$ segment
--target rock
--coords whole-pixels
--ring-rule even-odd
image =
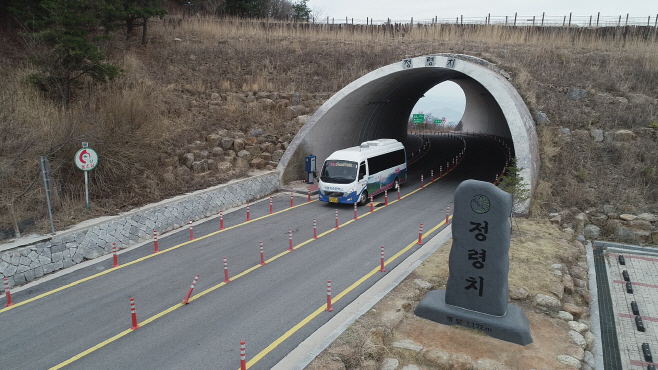
[[[214,147],[211,152],[213,156],[218,157],[222,156],[224,153],[224,152],[223,148],[219,147]]]
[[[628,96],[628,102],[633,105],[648,105],[652,103],[653,99],[653,98],[643,94],[639,94],[629,93]]]
[[[442,366],[447,362],[449,358],[449,354],[442,350],[434,348],[424,350],[423,356],[425,359],[437,365]]]
[[[562,264],[553,264],[552,263],[551,268],[555,269],[560,270],[564,267],[563,266]]]
[[[221,145],[224,150],[228,150],[233,148],[233,146],[234,140],[230,138],[223,138],[221,141]]]
[[[573,321],[574,318],[573,315],[565,311],[559,311],[557,315],[557,317],[563,320],[568,321]]]
[[[508,289],[509,291],[509,298],[515,300],[523,300],[527,299],[530,295],[530,294],[526,289],[522,288],[518,288],[514,286],[510,285]]]
[[[605,225],[608,219],[607,215],[596,213],[594,214],[590,214],[589,217],[588,217],[592,224],[601,227]],[[587,235],[584,236],[587,237]]]
[[[569,88],[567,92],[567,97],[571,99],[578,100],[587,97],[587,91],[582,89],[573,88]]]
[[[310,117],[310,115],[300,115],[302,116],[298,116],[297,119],[298,124],[303,125],[307,122]]]
[[[227,162],[221,162],[217,163],[217,168],[219,172],[224,173],[228,172],[232,170],[233,166],[231,163]]]
[[[570,329],[569,333],[568,333],[573,342],[582,348],[585,348],[586,344],[586,341],[584,337],[578,332]]]
[[[489,359],[480,359],[473,365],[473,370],[508,370],[509,368],[503,364],[500,363],[496,361]]]
[[[564,289],[564,291],[568,294],[572,294],[574,291],[575,286],[574,285],[573,279],[570,275],[566,274],[563,277],[562,281]]]
[[[648,213],[642,213],[637,216],[638,219],[650,222],[658,222],[658,216],[654,214]]]
[[[584,353],[583,362],[592,368],[595,368],[596,366],[595,360],[592,353],[589,351],[585,351]]]
[[[658,230],[651,232],[652,243],[657,244],[658,244]]]
[[[260,145],[261,152],[262,151],[263,152],[271,153],[275,150],[274,146],[275,145],[270,142],[266,142]]]
[[[194,154],[192,153],[186,153],[183,157],[183,164],[188,168],[192,168],[192,165],[195,159]]]
[[[594,343],[596,338],[592,332],[588,331],[584,334],[584,336],[586,343],[585,349],[590,352],[593,348]]]
[[[241,171],[245,171],[249,169],[250,164],[243,158],[238,158],[240,157],[236,158],[234,166],[235,169]]]
[[[203,161],[196,161],[192,163],[192,171],[195,172],[199,173],[204,172],[208,170],[208,164],[206,160],[201,160]]]
[[[585,224],[589,222],[588,221],[587,216],[583,213],[578,213],[578,214],[574,216],[573,223],[574,230],[578,233],[583,233]]]
[[[263,130],[261,129],[252,129],[250,132],[250,136],[255,137],[261,136],[263,134]]]
[[[620,217],[619,218],[624,221],[632,221],[636,219],[637,217],[635,215],[629,214],[622,214],[618,216]]]
[[[561,305],[560,301],[556,298],[541,294],[539,294],[535,297],[535,301],[536,305],[544,309],[557,311],[561,306]]]
[[[598,239],[600,236],[600,228],[597,226],[591,224],[584,227],[584,234],[585,238],[592,240],[593,239]]]
[[[404,349],[409,350],[416,352],[418,352],[422,351],[423,347],[422,345],[411,340],[407,339],[399,341],[393,343],[392,346],[396,348]]]
[[[584,236],[585,235],[579,234],[576,238],[576,240],[582,244],[583,245],[585,245],[587,241],[586,240]]]
[[[432,284],[428,282],[421,279],[415,279],[414,281],[421,289],[425,289],[428,290],[432,288]]]
[[[565,311],[571,314],[576,320],[580,318],[581,317],[583,313],[583,309],[571,303],[564,303],[562,307],[564,312]]]
[[[265,161],[265,162],[269,163],[271,159],[271,154],[269,153],[261,153],[259,157]]]
[[[560,128],[561,138],[565,141],[570,141],[571,139],[571,133],[570,129],[566,128]]]
[[[589,328],[586,324],[585,324],[575,321],[570,321],[567,323],[570,329],[577,332],[582,334],[583,333],[590,329]]]
[[[213,148],[218,146],[221,140],[221,136],[217,134],[211,134],[206,137],[206,141],[209,148]]]
[[[239,153],[241,151],[245,149],[245,140],[241,138],[239,138],[234,140],[233,145],[234,150]]]
[[[554,294],[557,298],[561,300],[563,296],[564,292],[564,286],[562,283],[556,282],[555,283],[551,283],[549,287],[549,291]]]
[[[571,356],[565,355],[557,355],[557,360],[561,363],[571,367],[573,367],[577,369],[580,369],[581,365],[580,361],[575,358]]]
[[[614,141],[619,142],[628,142],[632,141],[636,139],[635,133],[629,130],[619,130],[614,133]]]
[[[446,368],[454,370],[471,370],[473,366],[472,360],[469,356],[461,354],[450,354],[449,357]]]
[[[252,167],[258,169],[264,169],[264,168],[267,164],[268,163],[261,158],[256,158],[250,161],[251,168]]]
[[[245,150],[242,150],[237,153],[238,158],[242,158],[249,162],[251,161],[252,157],[251,153],[249,151]]]
[[[584,349],[577,345],[568,345],[565,349],[565,354],[570,356],[580,361],[582,361],[584,357]]]
[[[576,279],[575,277],[574,282],[575,287],[579,288],[583,288],[586,289],[588,285],[586,281],[581,279]]]
[[[616,233],[617,238],[621,241],[624,242],[635,242],[636,240],[636,236],[631,229],[628,228],[623,226],[620,226]]]
[[[545,113],[537,110],[534,111],[535,115],[536,124],[539,125],[545,125],[550,124],[550,121]]]
[[[652,230],[652,226],[651,222],[639,219],[636,219],[630,222],[631,229],[632,228],[636,230],[650,231]]]
[[[572,266],[570,269],[572,277],[579,279],[584,280],[588,279],[588,275],[586,270],[584,268],[577,266]]]
[[[281,158],[284,153],[284,151],[282,150],[277,150],[272,153],[272,161],[279,162]]]
[[[561,221],[561,217],[559,214],[550,218],[549,221],[553,224],[560,225]]]
[[[382,365],[379,370],[395,370],[397,369],[399,365],[399,361],[397,359],[393,358],[385,358],[382,363]]]

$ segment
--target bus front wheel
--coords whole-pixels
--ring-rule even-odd
[[[364,190],[361,194],[359,198],[358,203],[361,207],[362,206],[366,204],[368,199],[368,192]]]

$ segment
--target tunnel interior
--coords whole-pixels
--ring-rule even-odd
[[[462,130],[498,136],[512,140],[517,159],[517,164],[532,190],[536,184],[539,162],[536,133],[533,119],[519,94],[495,66],[481,59],[462,55],[438,54],[409,59],[380,68],[356,80],[338,92],[317,110],[297,134],[284,154],[278,166],[283,184],[305,178],[304,160],[307,155],[316,155],[318,166],[334,151],[357,145],[365,141],[381,138],[392,138],[406,143],[408,118],[414,106],[427,90],[444,81],[453,81],[463,89],[466,102]]]

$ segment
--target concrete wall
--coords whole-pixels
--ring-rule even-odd
[[[335,150],[356,145],[370,139],[391,138],[405,142],[407,121],[412,108],[424,93],[439,83],[450,80],[460,85],[464,91],[466,99],[466,110],[463,120],[465,130],[496,135],[513,139],[515,151],[524,177],[533,190],[537,181],[539,170],[539,153],[534,121],[527,107],[518,93],[498,68],[484,60],[464,55],[438,54],[412,58],[410,69],[400,62],[381,67],[354,81],[330,98],[307,122],[297,134],[284,154],[277,168],[281,174],[282,183],[304,178],[304,156],[311,154],[316,155],[318,166]],[[432,65],[428,65],[427,57],[434,57]],[[454,59],[454,64],[449,64],[449,59]]]
[[[86,228],[62,232],[53,237],[44,239],[29,245],[10,245],[0,246],[0,279],[7,277],[11,286],[22,284],[49,273],[72,266],[85,260],[95,258],[112,252],[112,242],[116,243],[118,249],[123,249],[136,242],[153,239],[153,229],[161,233],[186,225],[190,220],[198,220],[216,214],[223,210],[240,205],[252,200],[260,198],[278,190],[280,174],[273,171],[262,175],[239,180],[168,200],[109,219]]]

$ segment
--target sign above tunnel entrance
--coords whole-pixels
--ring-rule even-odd
[[[446,68],[455,68],[456,60],[456,58],[448,58],[446,64]]]
[[[424,119],[424,114],[413,114],[413,123],[415,124],[419,124],[424,123],[425,117]]]
[[[435,65],[435,56],[427,56],[425,66],[427,67],[431,67]]]
[[[411,69],[413,66],[412,59],[404,59],[402,62],[403,69]]]

